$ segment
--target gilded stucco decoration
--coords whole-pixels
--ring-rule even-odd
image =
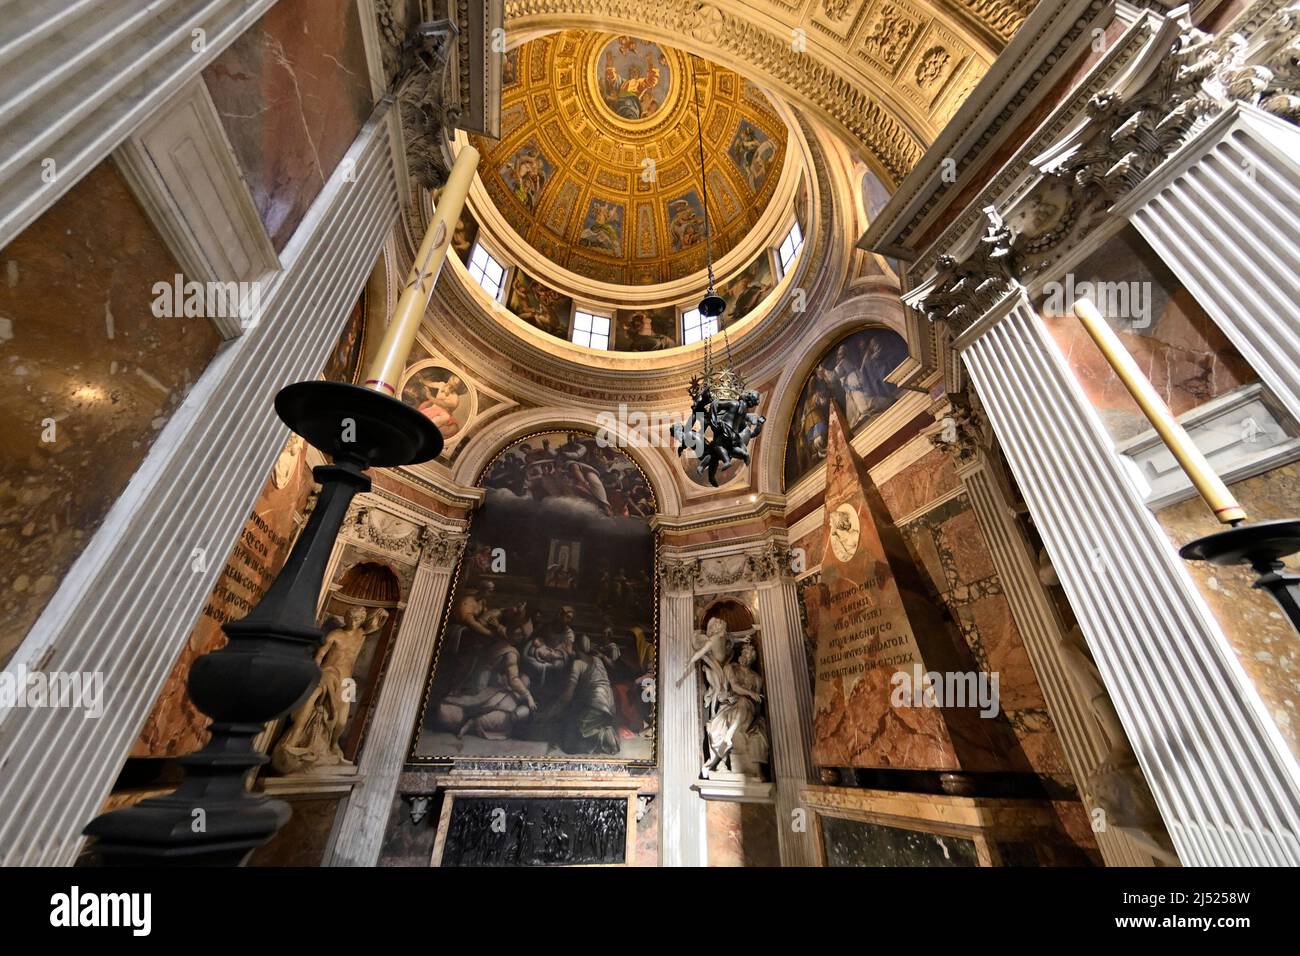
[[[643,285],[674,281],[705,267],[704,219],[691,80],[695,75],[705,136],[710,221],[715,260],[739,243],[759,220],[776,190],[787,147],[787,129],[762,92],[736,73],[663,44],[633,36],[567,30],[532,40],[508,52],[504,67],[501,140],[470,137],[483,156],[479,169],[487,192],[503,216],[528,243],[554,263],[585,277],[618,284]]]

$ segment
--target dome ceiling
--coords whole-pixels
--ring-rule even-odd
[[[610,283],[642,285],[674,281],[706,267],[695,111],[691,93],[692,64],[699,87],[715,261],[738,243],[761,217],[777,186],[786,152],[786,127],[763,94],[737,73],[663,45],[633,37],[572,30],[535,39],[506,54],[500,140],[470,137],[481,153],[480,174],[492,202],[520,236],[551,261],[582,276]]]

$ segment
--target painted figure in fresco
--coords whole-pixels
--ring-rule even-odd
[[[626,77],[620,74],[615,64],[613,51],[606,51],[602,92],[605,102],[616,115],[629,120],[637,120],[652,115],[659,105],[653,94],[660,81],[661,76],[659,68],[655,65],[653,54],[646,54],[644,75],[636,64],[628,65]],[[626,52],[622,43],[620,38],[620,52]]]
[[[569,300],[559,292],[541,284],[520,273],[512,286],[510,309],[521,319],[550,334],[567,339]]]
[[[592,203],[589,221],[584,226],[580,234],[579,240],[582,245],[613,255],[618,255],[621,249],[620,216],[621,208],[615,204],[596,199]]]
[[[501,168],[501,173],[515,198],[528,209],[535,209],[540,194],[547,180],[548,174],[546,163],[541,153],[533,143],[527,143],[512,155]]]
[[[843,343],[836,349],[834,373],[844,389],[844,406],[850,428],[855,427],[872,412],[873,408],[870,394],[864,384],[858,364],[852,361],[847,343]]]
[[[668,202],[669,226],[674,250],[680,251],[704,240],[705,226],[703,217],[697,210],[696,205],[685,197],[679,197]]]
[[[438,705],[435,721],[436,726],[454,733],[458,738],[469,734],[491,740],[501,740],[510,737],[517,726],[526,722],[539,707],[530,689],[530,679],[520,671],[520,649],[510,640],[503,629],[476,660],[474,669],[457,693],[448,696]]]
[[[620,656],[619,647],[612,643],[595,648],[587,635],[581,635],[575,645],[576,655],[570,666],[568,683],[554,706],[561,723],[560,746],[568,754],[617,754],[621,748],[617,728],[614,693],[608,669]]]
[[[451,621],[446,640],[447,647],[455,654],[462,646],[471,644],[475,638],[488,639],[504,636],[505,632],[500,619],[501,612],[492,610],[488,604],[495,590],[494,582],[489,580],[480,582],[477,588],[468,591],[453,608]]]
[[[655,317],[652,311],[645,309],[639,309],[629,313],[620,313],[617,319],[619,326],[618,340],[621,347],[626,347],[636,351],[648,351],[673,347],[676,343],[674,335],[666,331],[660,331],[655,328]]]
[[[577,586],[577,561],[573,554],[575,545],[557,543],[554,547],[554,560],[548,564],[545,582],[547,587],[563,589],[571,589]]]
[[[272,763],[275,769],[284,774],[303,772],[318,767],[349,764],[339,744],[346,727],[354,694],[353,671],[357,657],[367,637],[380,631],[388,621],[388,612],[381,607],[368,614],[367,608],[355,606],[348,609],[344,621],[326,634],[316,658],[322,675],[317,686],[293,714],[291,726],[273,750]]]
[[[457,434],[461,427],[455,416],[462,399],[467,395],[468,389],[460,377],[453,374],[444,381],[421,381],[419,384],[426,398],[417,408],[438,427],[444,439],[449,439]]]
[[[896,399],[898,388],[884,379],[902,361],[902,356],[887,352],[884,340],[879,336],[872,336],[866,343],[860,367],[860,380],[864,391],[871,403],[873,412],[883,411]]]
[[[771,161],[776,151],[776,145],[747,122],[742,122],[737,132],[731,148],[731,153],[752,191],[758,191],[761,187],[770,167]]]

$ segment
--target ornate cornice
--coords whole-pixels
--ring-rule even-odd
[[[959,114],[949,122],[927,156],[921,162],[922,168],[895,192],[889,208],[899,210],[905,218],[892,218],[887,210],[859,241],[859,247],[909,257],[908,241],[938,207],[947,201],[950,193],[966,188],[968,174],[984,161],[990,149],[1059,65],[1074,55],[1088,28],[1107,6],[1106,0],[1090,0],[1083,13],[1062,27],[1060,16],[1044,16],[1034,27],[1035,33],[1019,32],[994,71],[999,76],[987,78],[990,85],[980,91],[980,102],[965,101]],[[1039,63],[1027,78],[1018,81],[1016,68],[1020,54],[1032,50]],[[1019,82],[995,115],[988,116],[982,105],[997,103],[1014,82]],[[947,176],[942,174],[944,163],[952,164]]]
[[[1003,298],[1016,281],[1044,273],[1071,247],[1108,219],[1110,208],[1155,172],[1176,151],[1230,105],[1244,102],[1294,122],[1300,117],[1300,55],[1300,4],[1275,10],[1251,35],[1239,30],[1213,35],[1192,27],[1178,32],[1172,50],[1166,51],[1159,38],[1174,25],[1169,20],[1145,37],[1145,54],[1155,62],[1150,75],[1128,92],[1097,86],[1101,75],[1092,78],[1084,104],[1058,115],[983,194],[991,200],[994,187],[1006,188],[1011,177],[1023,178],[1031,156],[1040,155],[1049,147],[1048,131],[1057,131],[1086,110],[1086,120],[1069,140],[1053,145],[1053,157],[1000,209],[991,202],[980,209],[990,226],[966,257],[954,256],[944,245],[958,241],[978,213],[970,207],[934,247],[938,251],[917,264],[924,269],[933,263],[934,273],[907,299],[932,322],[943,321],[958,335]]]

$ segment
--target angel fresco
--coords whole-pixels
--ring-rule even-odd
[[[698,197],[693,191],[680,197],[674,198],[667,203],[670,235],[674,252],[693,246],[702,241],[705,235],[705,224],[702,206]]]
[[[513,153],[500,168],[499,172],[512,194],[526,209],[535,210],[540,194],[552,172],[552,166],[536,144],[530,140]]]
[[[760,190],[771,168],[777,149],[770,137],[747,121],[741,121],[729,148],[728,153],[742,174],[750,189],[755,192]]]
[[[449,440],[459,434],[469,418],[471,400],[468,387],[460,376],[444,368],[432,367],[415,373],[403,389],[403,401],[413,405],[438,427],[444,439]]]
[[[612,255],[619,255],[622,245],[621,222],[622,206],[599,199],[592,199],[589,210],[579,237],[579,244]]]

